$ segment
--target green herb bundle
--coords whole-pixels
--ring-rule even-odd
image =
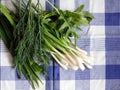
[[[82,5],[73,12],[71,11],[65,10],[65,11],[60,9],[56,7],[48,1],[46,0],[54,9],[55,10],[49,11],[45,11],[40,8],[40,0],[38,0],[37,4],[35,4],[30,0],[27,1],[23,0],[17,0],[18,2],[16,5],[13,1],[13,4],[16,10],[16,13],[10,10],[5,7],[0,3],[0,7],[1,11],[0,16],[0,36],[11,53],[13,57],[14,68],[18,70],[18,74],[20,78],[24,75],[26,79],[30,82],[33,88],[35,88],[36,83],[39,87],[38,80],[40,80],[40,73],[47,75],[47,69],[50,63],[50,56],[52,56],[56,61],[59,65],[65,69],[71,68],[75,70],[79,69],[84,70],[86,65],[88,68],[92,68],[93,62],[92,58],[86,55],[88,54],[83,50],[79,49],[76,45],[76,40],[79,36],[76,31],[77,30],[81,30],[80,26],[87,26],[93,18],[92,14],[86,11],[82,11],[84,7],[84,5]],[[75,40],[71,40],[71,36],[73,39]]]

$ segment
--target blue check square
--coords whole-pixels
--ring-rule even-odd
[[[91,23],[91,25],[98,26],[104,26],[105,24],[105,14],[103,13],[93,13],[94,18]]]
[[[113,37],[119,36],[120,34],[120,28],[119,30],[120,26],[106,26],[105,28],[105,32],[107,35],[107,36],[112,38]]]
[[[119,65],[120,63],[120,55],[119,51],[107,51],[106,54],[106,64],[109,65]]]
[[[90,70],[88,69],[84,70],[86,71],[81,71],[80,69],[76,71],[75,74],[75,80],[89,80],[90,78]]]
[[[105,25],[108,26],[116,26],[120,25],[120,13],[105,13]]]
[[[120,79],[120,65],[106,65],[106,79]]]
[[[13,68],[10,66],[2,66],[0,67],[1,71],[1,80],[15,80],[15,72],[14,68]]]
[[[110,80],[106,80],[106,87],[105,85],[106,89],[104,90],[120,90],[120,80],[118,79],[110,79],[112,80],[108,79]]]
[[[120,37],[116,37],[110,38],[111,37],[106,37],[106,46],[105,46],[107,51],[120,51],[120,46],[119,41],[120,43]]]
[[[92,68],[94,69],[91,69],[90,74],[90,79],[95,80],[101,79],[105,79],[106,78],[105,75],[105,66],[103,65],[96,65]]]
[[[76,80],[75,83],[75,90],[90,90],[90,80]]]
[[[105,0],[105,8],[106,8],[105,12],[110,13],[108,12],[112,13],[116,12],[120,12],[120,0],[114,0],[116,1],[112,0]]]
[[[53,87],[54,83],[53,85],[53,80],[48,80],[50,81],[46,80],[46,85],[45,83],[46,87],[45,85],[46,89],[47,90],[54,90]]]
[[[30,89],[30,85],[28,81],[27,80],[23,81],[24,80],[17,80],[19,81],[15,81],[15,90],[29,90]]]

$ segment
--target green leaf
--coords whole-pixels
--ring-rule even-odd
[[[85,11],[83,12],[84,16],[89,17],[93,19],[94,17],[92,14],[87,11]]]
[[[89,24],[89,23],[87,19],[83,17],[82,17],[80,21],[80,24],[84,26],[90,25]]]
[[[65,22],[60,26],[59,31],[61,32],[62,31],[67,27],[69,26],[65,23],[67,22]]]
[[[23,74],[25,77],[30,83],[35,90],[35,85],[38,85],[38,80],[40,80],[39,73],[46,75],[48,66],[50,65],[50,58],[51,52],[56,54],[62,55],[72,53],[72,51],[75,51],[73,47],[74,46],[75,48],[76,44],[76,41],[78,37],[78,33],[76,31],[77,27],[79,29],[83,26],[89,25],[89,23],[93,18],[92,14],[88,12],[83,12],[84,5],[82,5],[77,9],[74,12],[66,10],[64,11],[62,10],[57,8],[48,1],[48,3],[56,10],[50,11],[45,11],[41,10],[38,5],[39,1],[36,5],[30,2],[33,0],[28,0],[26,3],[25,0],[17,0],[19,1],[19,5],[14,3],[13,4],[15,8],[18,12],[16,13],[11,12],[10,10],[6,8],[1,4],[0,5],[1,12],[4,16],[5,18],[0,17],[0,35],[3,39],[6,44],[7,45],[11,46],[10,43],[15,46],[10,49],[15,53],[13,54],[12,52],[15,67],[18,69],[18,73],[20,76],[20,78]],[[72,41],[69,37],[73,37]]]
[[[82,5],[76,9],[75,12],[81,12],[83,10],[84,6],[85,5]]]
[[[0,3],[0,7],[2,14],[4,14],[11,24],[13,26],[15,26],[15,23],[11,15],[10,15],[8,10]]]
[[[6,34],[6,36],[10,39],[8,40],[12,40],[13,35],[11,34],[13,33],[11,29],[13,29],[11,25],[10,27],[10,22],[9,24],[8,19],[7,21],[5,17],[1,15],[0,20],[1,26],[2,26],[4,31]]]
[[[89,22],[93,19],[94,19],[94,16],[90,13],[88,11],[84,11],[83,13],[84,17],[86,17]]]
[[[0,36],[5,44],[9,46],[8,41],[9,40],[6,36],[6,34],[1,26],[0,27]]]

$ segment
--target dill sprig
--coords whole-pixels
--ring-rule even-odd
[[[52,56],[56,61],[59,65],[65,69],[71,68],[75,70],[79,69],[84,70],[85,69],[84,65],[88,67],[88,68],[92,68],[93,62],[92,58],[86,55],[86,52],[80,49],[76,46],[76,41],[78,37],[79,39],[79,34],[75,31],[77,30],[81,30],[81,26],[87,26],[93,18],[92,14],[86,11],[82,11],[84,7],[84,5],[82,5],[74,11],[62,10],[56,7],[47,0],[46,1],[55,9],[51,11],[43,11],[41,8],[40,1],[38,0],[37,4],[35,4],[30,0],[27,1],[23,0],[17,0],[19,4],[17,4],[13,2],[14,7],[15,7],[17,12],[15,13],[5,7],[0,3],[0,7],[1,11],[0,16],[0,35],[13,57],[14,68],[18,70],[18,76],[21,78],[23,74],[30,83],[35,90],[35,85],[39,86],[38,82],[39,80],[41,81],[40,77],[40,73],[44,74],[46,77],[47,73],[47,69],[50,63],[50,56]],[[71,36],[73,39],[75,40],[71,40]]]

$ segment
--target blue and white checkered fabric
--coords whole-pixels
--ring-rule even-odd
[[[35,90],[120,90],[120,0],[50,0],[51,2],[56,4],[56,5],[62,9],[66,9],[73,10],[82,4],[85,4],[85,10],[90,10],[88,11],[92,12],[95,17],[95,18],[92,22],[89,30],[88,31],[88,27],[83,30],[81,39],[77,40],[77,45],[82,49],[86,50],[95,60],[95,65],[92,70],[90,70],[86,69],[85,71],[81,71],[81,70],[74,71],[70,69],[66,71],[59,67],[56,63],[51,61],[51,65],[49,68],[48,75],[49,73],[49,79],[45,80],[43,77],[43,85],[40,86],[42,87]],[[11,66],[10,62],[9,62],[12,58],[10,54],[4,45],[1,39],[0,41],[0,90],[33,90],[27,81],[24,79],[21,80],[17,78],[16,72]],[[10,2],[10,0],[1,0],[2,3],[10,8],[12,8]],[[41,0],[43,6],[45,6],[47,10],[52,9],[46,2],[45,4],[45,0]]]

